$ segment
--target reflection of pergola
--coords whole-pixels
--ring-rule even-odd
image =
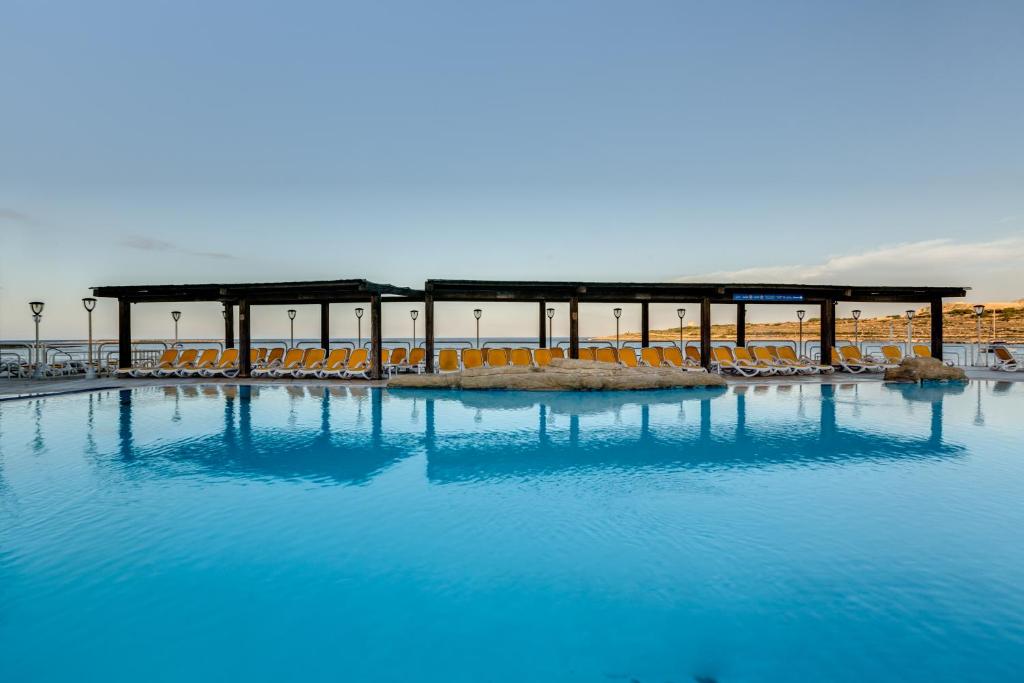
[[[233,307],[239,306],[239,335],[240,377],[249,377],[251,334],[250,307],[258,305],[287,305],[320,304],[321,347],[329,347],[329,303],[368,302],[370,311],[369,319],[372,365],[371,377],[381,377],[381,303],[391,301],[421,301],[423,296],[419,290],[371,282],[361,279],[340,280],[271,283],[132,286],[106,286],[93,288],[93,296],[118,298],[119,307],[119,366],[127,368],[131,363],[131,304],[161,302],[221,302],[225,311],[225,343],[228,348],[234,348]]]
[[[579,306],[580,302],[637,303],[641,306],[641,342],[645,347],[649,342],[649,303],[698,303],[701,309],[700,331],[702,360],[706,367],[710,362],[711,338],[710,305],[715,304],[734,304],[737,308],[737,344],[745,345],[745,316],[747,303],[765,304],[816,305],[820,307],[820,337],[822,358],[829,359],[835,342],[835,306],[837,302],[888,303],[928,303],[931,307],[931,347],[935,356],[942,357],[942,298],[966,296],[966,287],[866,287],[817,285],[739,284],[562,282],[460,280],[427,280],[424,291],[426,358],[432,364],[435,334],[433,303],[440,301],[484,301],[539,302],[539,346],[546,346],[545,309],[548,302],[568,301],[570,310],[569,354],[577,358],[579,347]]]

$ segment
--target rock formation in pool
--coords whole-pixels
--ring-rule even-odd
[[[885,381],[906,382],[919,382],[925,380],[954,381],[967,381],[966,372],[961,368],[948,366],[938,359],[932,358],[905,358],[898,367],[887,369],[884,376]]]
[[[500,389],[539,391],[586,391],[659,389],[702,386],[725,386],[725,380],[717,374],[689,372],[668,368],[637,367],[630,368],[611,363],[565,359],[553,359],[550,365],[542,368],[513,366],[492,368],[477,368],[459,372],[441,374],[401,375],[389,380],[389,387],[428,388]]]

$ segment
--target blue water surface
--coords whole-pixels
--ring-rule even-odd
[[[793,385],[588,394],[213,386],[153,387],[0,403],[0,681],[330,680],[335,681],[636,681],[647,683],[699,681],[1010,681],[1024,676],[1024,384],[978,383],[951,386]]]

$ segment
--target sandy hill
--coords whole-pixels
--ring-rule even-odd
[[[990,302],[985,304],[982,329],[982,341],[997,340],[1012,342],[1024,342],[1024,299],[1010,302]],[[972,303],[950,303],[943,306],[944,332],[946,342],[970,342],[976,340],[976,321]],[[893,315],[859,320],[859,332],[862,340],[906,339],[907,323],[904,315]],[[798,323],[794,321],[773,323],[747,323],[747,340],[770,339],[796,339],[798,335]],[[916,311],[913,328],[915,340],[927,341],[930,333],[930,307],[924,307]],[[852,318],[839,318],[836,323],[837,337],[841,340],[854,338],[854,322]],[[736,329],[733,324],[712,325],[712,339],[734,340]],[[660,341],[679,340],[679,327],[665,329],[651,330],[650,339]],[[816,338],[819,321],[816,317],[804,320],[804,339]],[[699,338],[699,328],[694,323],[683,327],[683,337],[687,340]],[[639,340],[640,333],[630,331],[621,335],[624,340]],[[995,324],[995,334],[993,337],[993,320]],[[615,339],[607,336],[602,339]]]

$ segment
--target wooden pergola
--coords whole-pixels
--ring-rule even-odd
[[[372,366],[371,378],[381,378],[381,303],[395,301],[423,301],[422,291],[393,285],[370,282],[364,279],[263,283],[105,286],[91,288],[95,297],[118,298],[119,366],[128,368],[131,363],[131,304],[162,302],[220,302],[224,306],[225,346],[233,349],[235,337],[233,307],[238,306],[240,377],[249,377],[251,349],[250,307],[261,305],[286,305],[319,304],[321,347],[329,348],[329,303],[368,302]]]
[[[711,359],[711,304],[734,304],[737,312],[737,345],[744,345],[746,306],[752,304],[816,305],[820,308],[820,340],[822,359],[829,359],[835,343],[835,305],[840,302],[885,303],[925,303],[931,306],[931,346],[933,355],[941,358],[943,341],[942,304],[944,298],[965,297],[968,288],[960,287],[840,286],[816,285],[710,283],[631,283],[532,281],[454,280],[426,280],[423,292],[426,356],[430,372],[434,356],[434,303],[441,301],[464,301],[538,302],[539,329],[538,344],[546,347],[545,309],[548,302],[569,302],[569,356],[577,358],[579,350],[579,306],[580,302],[637,303],[641,306],[641,344],[649,345],[649,307],[650,303],[699,304],[701,359],[706,368]]]

